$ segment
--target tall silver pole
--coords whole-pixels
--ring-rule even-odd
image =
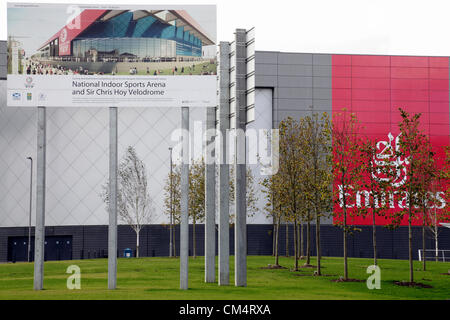
[[[118,114],[117,107],[110,107],[110,127],[109,156],[109,217],[108,240],[108,289],[115,289],[117,281],[117,195],[118,189],[117,182],[118,160]]]
[[[218,285],[229,285],[229,221],[229,166],[227,162],[228,153],[226,139],[229,127],[230,76],[229,74],[230,64],[229,58],[230,50],[230,44],[227,42],[221,42],[219,46],[219,106],[219,128],[220,132],[219,167],[219,182],[218,186],[219,208],[218,257],[219,268],[218,269]]]
[[[180,239],[180,289],[184,290],[188,289],[188,267],[189,245],[189,222],[188,218],[189,204],[189,144],[189,107],[182,107],[182,132],[183,137],[182,144],[182,153],[181,176],[181,200],[180,204],[181,214]]]
[[[29,208],[29,215],[28,234],[28,240],[27,261],[30,262],[31,254],[31,231],[32,211],[32,195],[33,175],[33,161],[32,157],[27,157],[28,160],[30,160],[30,189]]]
[[[170,237],[169,244],[169,257],[173,257],[173,243],[172,239],[173,227],[173,193],[172,176],[173,172],[172,167],[173,166],[172,161],[172,149],[173,148],[169,147],[170,155],[170,227],[169,232],[170,230],[169,237]]]
[[[207,108],[206,113],[206,129],[208,134],[207,136],[205,160],[206,161],[205,178],[205,282],[210,283],[215,282],[215,255],[216,241],[215,237],[216,233],[215,228],[215,194],[216,190],[215,181],[215,117],[216,112],[214,108]]]
[[[46,178],[46,107],[38,107],[38,117],[37,140],[37,176],[36,199],[36,216],[35,239],[34,279],[34,290],[43,290],[44,264],[45,232],[45,200]]]
[[[246,144],[245,139],[246,117],[246,74],[247,70],[246,61],[247,52],[246,47],[246,29],[237,29],[235,42],[236,44],[236,53],[234,57],[236,68],[235,74],[236,96],[236,111],[235,116],[236,124],[235,163],[235,213],[236,217],[235,230],[235,286],[247,286],[247,243],[246,220]]]

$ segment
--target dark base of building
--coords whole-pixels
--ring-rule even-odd
[[[105,224],[100,226],[64,226],[46,227],[46,239],[45,260],[60,260],[106,258],[108,249],[108,228]],[[0,228],[0,262],[7,262],[26,261],[28,250],[28,227],[11,227],[9,228]],[[408,259],[408,227],[400,227],[395,230],[390,230],[384,227],[377,227],[377,240],[378,258],[385,259]],[[169,255],[169,227],[165,225],[147,225],[140,231],[140,257],[160,257]],[[247,251],[248,255],[273,255],[273,225],[247,225],[247,234],[248,242]],[[348,237],[348,257],[373,258],[372,241],[372,228],[368,226],[361,226],[359,232],[355,232]],[[331,225],[322,225],[321,230],[322,256],[343,256],[343,234],[341,229]],[[119,225],[118,230],[118,256],[122,257],[125,249],[130,248],[135,255],[136,243],[136,234],[129,226]],[[287,234],[285,225],[281,225],[280,229],[279,246],[279,255],[286,255],[286,233],[288,237],[288,247],[289,255],[293,256],[293,226],[289,225]],[[195,236],[196,256],[204,256],[204,225],[195,225]],[[418,249],[422,249],[422,227],[413,227],[413,251],[414,259],[418,260]],[[450,249],[450,229],[442,227],[439,236],[439,249]],[[314,224],[311,228],[311,254],[316,255],[315,230]],[[190,226],[189,256],[194,254],[193,225]],[[234,227],[230,226],[230,254],[234,255]],[[428,249],[434,249],[434,239],[431,234],[427,234],[426,245]],[[179,226],[176,226],[176,254],[179,255]],[[34,228],[32,228],[31,257],[34,257]],[[306,226],[304,226],[303,237],[306,251]],[[217,249],[217,231],[216,233],[216,253]]]

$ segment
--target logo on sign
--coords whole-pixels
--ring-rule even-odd
[[[16,92],[12,94],[12,99],[16,101],[21,100],[21,94],[17,92]]]
[[[380,181],[389,181],[390,179],[384,176],[383,172],[386,172],[383,167],[389,166],[388,171],[393,172],[394,179],[392,183],[392,187],[399,187],[403,185],[406,181],[407,177],[407,169],[406,167],[409,163],[409,157],[402,158],[397,156],[397,155],[400,150],[399,137],[400,139],[401,134],[394,138],[394,136],[389,132],[387,141],[378,141],[376,145],[377,152],[373,159],[373,164],[377,167],[376,171],[372,174],[373,178],[377,179]]]
[[[62,43],[66,42],[67,38],[67,31],[65,27],[61,32],[60,37],[60,43]]]
[[[25,84],[25,88],[32,88],[34,87],[33,78],[31,77],[27,77],[25,81],[26,81]]]
[[[32,100],[32,93],[27,93],[27,100],[30,101]]]

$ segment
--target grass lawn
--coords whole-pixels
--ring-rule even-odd
[[[396,280],[408,280],[408,262],[403,260],[378,260],[381,271],[381,290],[368,290],[365,282],[331,282],[343,274],[343,258],[323,257],[323,274],[334,276],[313,277],[311,269],[304,268],[298,272],[292,272],[288,269],[261,269],[274,261],[272,256],[248,256],[248,287],[234,287],[233,256],[230,262],[231,271],[230,286],[219,287],[215,284],[204,284],[204,257],[190,258],[189,265],[190,277],[189,281],[190,289],[186,291],[179,290],[179,260],[175,258],[160,258],[118,259],[118,289],[113,291],[107,290],[107,259],[62,261],[45,263],[45,271],[44,290],[39,292],[33,291],[33,263],[0,264],[0,299],[162,299],[166,300],[175,299],[222,299],[226,300],[241,299],[411,299],[450,299],[450,275],[440,275],[449,271],[450,263],[437,262],[428,262],[428,272],[415,271],[415,281],[431,285],[433,288],[418,288],[400,287],[392,283]],[[349,259],[349,278],[367,280],[366,267],[372,264],[372,259]],[[81,269],[81,290],[67,290],[66,281],[69,275],[65,273],[68,265],[77,264]],[[280,264],[290,268],[293,263],[293,258],[280,257]],[[415,261],[415,270],[420,270],[421,262]],[[311,264],[315,264],[314,257]],[[305,263],[300,259],[300,264]]]

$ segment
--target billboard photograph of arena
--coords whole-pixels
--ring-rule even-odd
[[[94,9],[62,5],[57,6],[45,5],[26,7],[18,5],[8,8],[9,23],[8,28],[9,45],[20,52],[20,60],[10,59],[8,63],[8,74],[45,75],[206,75],[216,74],[215,41],[211,34],[215,36],[214,23],[215,8],[207,7],[190,9],[202,20],[195,20],[187,10],[154,9],[150,8],[134,9],[124,9],[120,7],[114,10]],[[47,20],[49,10],[53,16]],[[54,35],[47,32],[53,29]]]
[[[179,107],[183,104],[193,107],[214,106],[217,71],[216,50],[216,9],[214,5],[162,6],[114,6],[63,4],[40,4],[8,3],[7,13],[8,21],[8,57],[7,61],[8,81],[8,106],[35,107],[39,105],[58,107],[136,106]],[[205,91],[210,93],[207,98]],[[58,81],[53,80],[58,75]]]

